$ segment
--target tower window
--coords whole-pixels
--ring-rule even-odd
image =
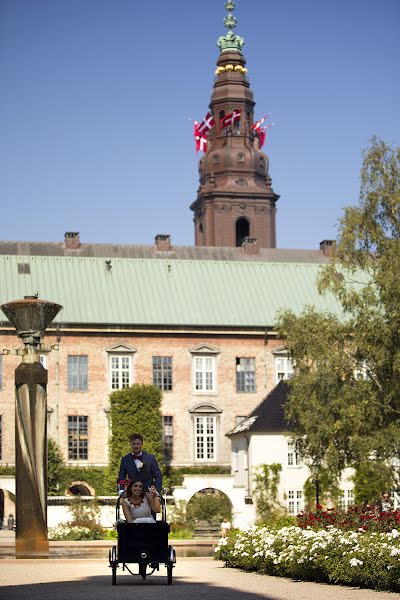
[[[237,220],[236,225],[236,245],[237,247],[241,246],[244,239],[246,237],[250,235],[250,225],[248,220],[244,218],[241,218]]]

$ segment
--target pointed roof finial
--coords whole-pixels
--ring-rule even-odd
[[[232,30],[236,27],[237,23],[237,19],[232,13],[235,8],[235,2],[232,0],[227,0],[225,3],[225,7],[228,12],[227,16],[224,19],[224,24],[228,31],[226,35],[219,38],[217,44],[221,51],[222,52],[237,52],[241,53],[241,50],[244,44],[244,39],[238,35],[234,34]]]

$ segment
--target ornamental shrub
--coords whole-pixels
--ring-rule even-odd
[[[240,531],[234,538],[221,539],[215,549],[215,557],[230,566],[271,575],[322,582],[365,587],[382,590],[400,591],[400,535],[397,529],[384,533],[364,531],[354,532],[344,532],[333,527],[317,531],[295,527],[284,527],[279,530],[275,530],[265,527],[253,527],[246,531]]]
[[[163,440],[161,407],[162,393],[158,387],[148,384],[135,384],[130,387],[115,391],[110,394],[110,414],[111,428],[110,449],[109,484],[116,492],[117,477],[122,456],[130,452],[129,436],[133,433],[141,433],[144,438],[144,449],[149,452],[155,454],[162,471],[163,469]]]
[[[340,512],[335,512],[329,513],[322,511],[301,513],[297,517],[297,524],[300,528],[318,530],[334,527],[343,531],[359,531],[359,530],[379,532],[389,532],[395,529],[400,530],[400,510],[385,512],[376,514],[372,513],[363,513],[355,511],[350,511],[346,513]]]
[[[254,471],[254,495],[256,502],[256,510],[259,521],[264,522],[268,520],[276,518],[283,514],[283,507],[279,504],[278,497],[278,489],[282,467],[281,463],[274,463],[270,464],[262,464],[256,467]]]

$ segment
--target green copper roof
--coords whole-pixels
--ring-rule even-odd
[[[54,322],[63,323],[90,324],[241,327],[269,327],[275,324],[277,311],[284,308],[290,308],[299,313],[307,303],[314,305],[319,309],[339,313],[340,308],[332,296],[319,296],[316,290],[316,277],[322,265],[305,263],[280,263],[143,259],[114,259],[62,257],[20,256],[0,256],[0,303],[22,298],[26,295],[38,293],[40,298],[61,304],[63,308]],[[0,311],[0,321],[7,320]]]
[[[225,7],[228,12],[227,16],[224,19],[224,24],[228,31],[226,35],[222,36],[218,39],[217,44],[221,52],[230,52],[232,51],[241,53],[242,48],[244,44],[244,38],[234,34],[232,30],[236,27],[237,23],[237,19],[232,13],[235,7],[233,0],[229,0],[225,3]]]

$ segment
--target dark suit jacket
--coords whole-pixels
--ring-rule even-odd
[[[118,479],[118,484],[119,490],[124,489],[122,482],[126,479],[127,475],[129,479],[141,480],[146,491],[150,485],[154,485],[159,493],[161,491],[162,483],[162,475],[157,461],[154,455],[143,451],[140,459],[143,464],[142,469],[137,469],[132,453],[130,453],[122,457],[121,462]]]

